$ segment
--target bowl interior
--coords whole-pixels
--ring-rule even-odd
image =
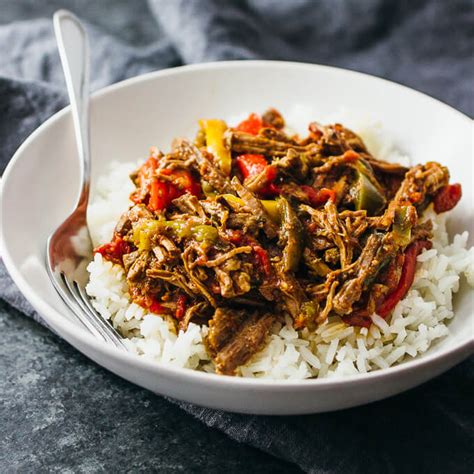
[[[266,62],[238,62],[181,68],[139,77],[111,87],[95,95],[91,102],[93,179],[105,171],[111,161],[131,161],[145,158],[151,145],[167,150],[173,137],[193,137],[198,119],[204,117],[233,117],[273,106],[288,114],[297,106],[308,115],[307,121],[322,121],[343,109],[380,122],[397,147],[410,156],[413,162],[439,161],[449,167],[453,181],[463,183],[464,197],[449,219],[451,232],[470,231],[469,243],[473,245],[473,177],[471,121],[465,116],[433,99],[392,83],[356,73],[326,67]],[[71,211],[78,191],[78,168],[71,117],[66,109],[47,122],[24,143],[6,173],[3,185],[2,216],[4,249],[27,287],[66,317],[69,313],[52,287],[45,270],[45,245],[47,237]],[[464,285],[455,299],[456,316],[450,325],[452,335],[430,350],[457,346],[472,336],[472,294]]]

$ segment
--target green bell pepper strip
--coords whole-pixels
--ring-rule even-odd
[[[386,205],[386,200],[369,178],[364,172],[358,171],[358,179],[357,183],[355,204],[356,210],[366,210],[369,216],[371,215],[375,215]]]
[[[295,212],[286,198],[281,197],[278,201],[280,213],[282,234],[286,240],[282,255],[283,271],[296,271],[303,252],[303,227]]]
[[[393,226],[392,230],[395,242],[400,246],[403,247],[407,246],[411,240],[411,230],[412,226],[409,217],[409,210],[408,206],[402,206],[395,210]]]

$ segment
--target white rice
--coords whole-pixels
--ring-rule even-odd
[[[453,294],[459,290],[460,278],[464,275],[469,285],[474,286],[474,248],[467,248],[468,232],[456,235],[450,243],[446,229],[446,216],[429,213],[434,225],[433,248],[420,254],[415,281],[407,296],[398,304],[389,320],[373,315],[370,329],[347,326],[337,317],[332,317],[314,332],[304,329],[298,332],[293,328],[291,319],[287,317],[284,324],[275,323],[265,347],[238,371],[240,376],[276,379],[301,379],[317,377],[337,377],[386,368],[424,353],[438,340],[449,334],[447,323],[453,316],[452,302]],[[90,279],[86,289],[99,313],[124,335],[130,350],[145,358],[179,367],[214,372],[213,364],[206,352],[203,341],[209,328],[191,323],[186,331],[176,334],[159,315],[150,313],[130,301],[123,269],[103,259],[99,253],[89,265]],[[111,172],[99,179],[88,215],[89,224],[95,246],[109,241],[118,218],[129,206],[128,196],[134,188],[128,177],[129,172],[137,167],[137,163],[111,164]],[[401,156],[384,138],[379,127],[373,128],[357,129],[371,149],[383,158],[406,162],[406,157]],[[301,116],[301,110],[292,114]]]

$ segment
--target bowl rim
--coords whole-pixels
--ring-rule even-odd
[[[461,344],[429,354],[424,354],[401,364],[369,372],[336,378],[316,378],[297,380],[280,380],[238,377],[213,374],[186,368],[176,367],[160,362],[153,362],[135,354],[122,351],[99,340],[85,329],[72,323],[44,299],[31,287],[15,264],[13,258],[9,252],[4,232],[3,213],[0,215],[0,254],[11,277],[21,292],[47,323],[60,328],[60,335],[63,331],[71,340],[78,339],[83,347],[91,346],[95,353],[107,359],[111,358],[121,364],[131,365],[138,369],[144,369],[178,379],[213,384],[217,386],[229,385],[233,387],[263,388],[269,386],[280,391],[290,391],[296,388],[305,389],[313,389],[320,388],[325,390],[342,386],[368,382],[402,374],[428,366],[435,361],[441,361],[463,353],[467,356],[474,352],[474,334]],[[182,66],[154,71],[127,79],[100,89],[91,95],[91,102],[125,87],[172,75],[183,75],[206,70],[219,69],[262,68],[294,68],[302,70],[324,70],[377,82],[383,81],[389,87],[401,88],[406,92],[420,96],[435,102],[457,114],[460,119],[473,123],[470,117],[436,98],[396,82],[372,75],[344,68],[300,62],[263,60],[239,60],[214,62]],[[54,114],[33,131],[19,147],[7,165],[1,181],[0,204],[3,210],[5,182],[9,180],[10,174],[28,146],[40,135],[69,112],[69,105]]]

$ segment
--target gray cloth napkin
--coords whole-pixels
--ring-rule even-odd
[[[96,89],[111,83],[146,72],[188,63],[228,59],[280,59],[315,62],[351,68],[395,80],[437,97],[470,115],[474,113],[472,94],[474,67],[472,56],[474,12],[471,0],[442,1],[354,0],[248,0],[244,1],[192,0],[150,0],[149,4],[158,25],[159,40],[146,46],[134,47],[106,34],[91,24],[87,24],[92,46],[92,88]],[[235,439],[297,464],[305,471],[318,473],[335,472],[472,472],[474,468],[474,430],[471,404],[474,382],[474,361],[473,357],[433,382],[405,394],[363,407],[330,414],[290,417],[259,417],[225,413],[175,401],[185,410],[211,427],[219,429]],[[67,103],[64,85],[50,20],[43,19],[0,26],[0,165],[2,171],[21,142],[41,123]],[[0,264],[0,297],[27,315],[41,321],[13,284],[4,267]]]

